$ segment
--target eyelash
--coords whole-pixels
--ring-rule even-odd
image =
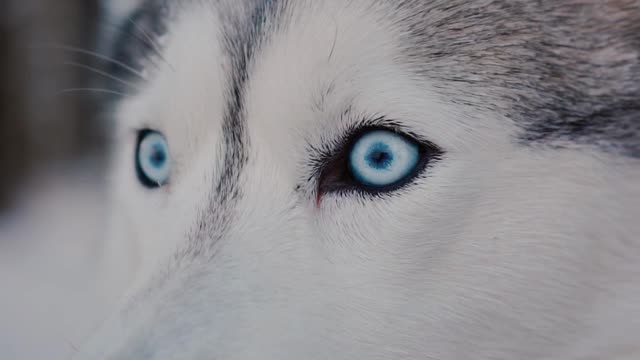
[[[316,181],[317,198],[329,193],[358,193],[377,196],[384,195],[403,188],[412,183],[431,165],[441,159],[445,152],[440,147],[408,130],[401,123],[382,117],[376,118],[364,118],[360,121],[352,124],[344,130],[342,135],[331,141],[323,141],[323,146],[319,149],[311,147],[311,152],[317,154],[311,158],[312,174],[309,179]],[[394,133],[417,144],[419,149],[419,161],[414,170],[401,182],[385,187],[377,187],[365,186],[357,182],[353,177],[349,168],[349,154],[355,143],[362,135],[376,130],[380,130]]]

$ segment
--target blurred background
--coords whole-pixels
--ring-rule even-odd
[[[0,360],[69,359],[105,315],[107,305],[116,292],[100,275],[98,260],[106,227],[104,162],[109,122],[96,93],[89,88],[101,87],[99,71],[106,65],[90,52],[107,55],[105,50],[97,47],[99,35],[118,28],[100,19],[99,0],[2,0],[0,10],[0,162],[0,316]]]
[[[104,130],[99,120],[97,102],[92,92],[68,89],[90,88],[97,77],[89,70],[72,64],[81,64],[94,67],[101,66],[92,57],[70,49],[75,48],[94,51],[98,32],[103,25],[98,22],[98,0],[4,0],[0,12],[0,120],[0,160],[3,170],[0,175],[0,214],[5,213],[15,206],[21,185],[28,183],[44,169],[64,168],[80,158],[101,154],[104,146]]]

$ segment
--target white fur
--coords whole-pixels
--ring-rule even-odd
[[[116,259],[136,253],[130,288],[114,315],[77,356],[78,360],[119,359],[566,359],[610,358],[634,353],[640,331],[640,224],[637,220],[640,209],[639,161],[597,153],[585,147],[564,150],[523,146],[512,140],[517,128],[502,115],[446,102],[429,81],[412,75],[412,64],[400,62],[402,41],[384,6],[366,8],[353,1],[345,5],[332,1],[300,8],[292,23],[262,47],[251,73],[246,96],[246,114],[250,143],[249,162],[241,175],[242,196],[234,210],[233,222],[212,258],[174,267],[173,253],[186,245],[186,238],[200,211],[206,210],[214,180],[222,165],[221,124],[224,110],[225,56],[216,40],[219,30],[212,7],[194,3],[171,23],[163,61],[141,93],[124,101],[116,110],[122,133],[114,166],[114,212],[122,216],[121,234],[111,240],[125,245]],[[442,147],[446,153],[425,178],[395,197],[377,199],[327,194],[317,208],[309,188],[298,194],[294,189],[306,175],[307,147],[335,137],[350,119],[339,118],[348,102],[355,113],[384,114]],[[158,129],[167,136],[176,166],[170,187],[146,191],[136,181],[132,163],[136,128],[143,126]],[[322,108],[312,106],[325,86],[335,83]]]

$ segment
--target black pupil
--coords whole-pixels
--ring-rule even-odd
[[[367,157],[367,161],[371,167],[379,169],[383,169],[388,167],[393,160],[393,156],[388,150],[385,146],[379,146],[378,148],[369,153]]]
[[[381,151],[375,151],[371,156],[371,160],[379,164],[385,163],[386,161],[390,159],[389,153]]]
[[[153,166],[159,167],[163,165],[166,159],[166,155],[164,151],[162,150],[161,146],[156,146],[151,156],[150,160]]]

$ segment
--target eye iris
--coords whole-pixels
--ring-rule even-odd
[[[140,133],[138,143],[136,158],[136,167],[139,180],[144,185],[150,188],[155,188],[164,185],[168,182],[170,171],[168,145],[163,135],[154,131],[147,130]]]
[[[420,153],[418,145],[413,141],[392,131],[376,130],[364,134],[356,140],[349,156],[349,166],[354,179],[361,184],[373,188],[382,188],[394,185],[409,177],[418,164]]]
[[[371,147],[369,155],[367,157],[367,163],[373,168],[381,170],[388,169],[391,165],[393,161],[393,154],[389,148],[385,143],[378,142]]]

